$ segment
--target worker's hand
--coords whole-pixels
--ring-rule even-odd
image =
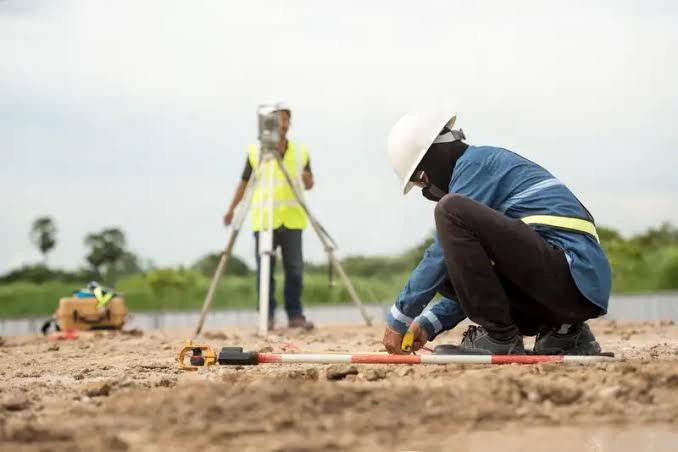
[[[410,325],[408,331],[411,331],[413,333],[414,339],[412,347],[412,352],[416,351],[424,347],[428,341],[428,336],[425,330],[414,320]]]
[[[387,351],[392,354],[406,354],[409,353],[404,351],[401,349],[403,337],[404,336],[388,327],[386,327],[384,335],[383,343]],[[428,336],[425,330],[415,321],[410,324],[408,331],[413,333],[414,339],[412,346],[411,352],[414,352],[424,347],[428,341]]]
[[[234,214],[233,210],[229,210],[224,216],[224,223],[225,225],[229,225],[231,224],[233,220]]]
[[[314,185],[314,179],[312,174],[308,171],[304,171],[302,174],[302,178],[305,190],[310,190]]]
[[[388,353],[395,354],[405,354],[407,353],[401,350],[401,346],[403,335],[390,328],[387,326],[384,333],[383,343]]]

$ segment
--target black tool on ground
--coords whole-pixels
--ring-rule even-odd
[[[223,347],[218,356],[217,362],[221,365],[258,365],[257,352],[244,352],[242,347]]]

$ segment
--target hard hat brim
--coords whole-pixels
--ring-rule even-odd
[[[405,181],[403,185],[403,195],[405,195],[416,185],[411,180],[417,168],[430,148],[430,144],[429,146],[420,152],[414,164],[408,172]],[[431,140],[431,144],[435,140],[434,136]]]
[[[403,195],[406,195],[415,185],[411,180],[418,166],[421,162],[438,135],[442,129],[446,126],[452,128],[456,120],[456,114],[452,114],[452,116],[445,123],[441,124],[439,128],[435,129],[434,133],[430,138],[428,146],[420,152],[417,158],[407,174],[402,187],[403,191]]]

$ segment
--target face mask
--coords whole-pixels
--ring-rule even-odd
[[[427,199],[432,201],[437,202],[448,193],[433,185],[430,186],[422,189],[422,195]]]
[[[468,146],[464,142],[456,141],[448,141],[434,142],[422,160],[420,167],[427,174],[430,185],[427,189],[422,189],[422,195],[426,198],[433,201],[439,201],[447,192],[451,179],[453,170],[457,160],[464,152]],[[450,139],[455,139],[451,136]],[[439,137],[443,137],[448,134]]]

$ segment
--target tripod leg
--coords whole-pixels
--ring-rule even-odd
[[[330,258],[331,263],[335,266],[354,303],[358,307],[367,326],[371,326],[372,321],[346,273],[338,260],[333,254],[336,244],[326,231],[324,227],[315,219],[304,200],[303,194],[298,184],[290,176],[284,164],[280,155],[276,154],[276,159],[279,167],[283,173],[287,182],[292,188],[295,198],[307,215],[313,228],[324,247]]]
[[[219,281],[230,256],[226,251],[222,255],[216,270],[211,281],[205,300],[204,300],[200,316],[194,333],[193,340],[199,335],[201,331],[208,312],[211,306],[214,294]]]
[[[252,198],[253,188],[258,181],[254,171],[253,171],[244,196],[244,200],[239,207],[237,215],[228,235],[227,244],[211,281],[205,300],[204,300],[200,316],[194,334],[194,339],[201,331],[208,312],[211,306],[215,292],[224,270],[232,253],[232,250],[243,223],[246,218]]]
[[[353,301],[356,305],[360,311],[363,318],[367,326],[372,326],[372,320],[361,301],[355,289],[340,263],[338,259],[334,255],[333,250],[327,250],[332,265],[336,268],[339,275]]]

